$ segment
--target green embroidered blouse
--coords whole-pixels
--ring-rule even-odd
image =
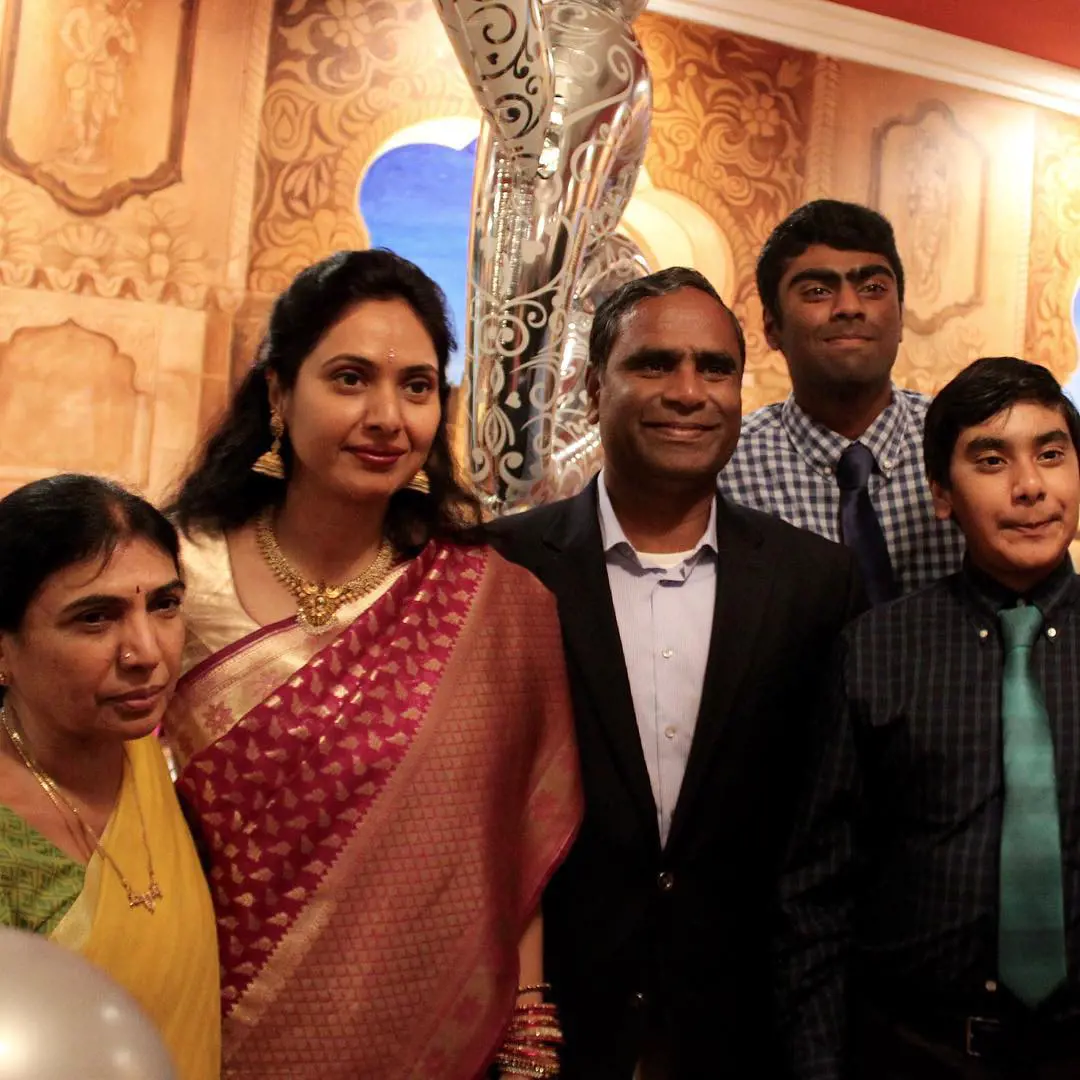
[[[0,804],[0,925],[47,935],[52,932],[81,893],[84,885],[85,867],[68,856],[11,809]]]

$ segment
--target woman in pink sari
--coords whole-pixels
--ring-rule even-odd
[[[572,720],[555,605],[541,585],[475,540],[478,506],[455,481],[446,431],[447,362],[453,341],[441,292],[417,267],[387,251],[342,252],[301,273],[276,303],[259,357],[176,498],[172,512],[184,530],[189,665],[165,723],[180,768],[179,789],[200,820],[209,851],[222,961],[225,1077],[248,1080],[473,1080],[496,1061],[504,1076],[556,1076],[557,1023],[542,999],[540,896],[570,844],[581,813]]]

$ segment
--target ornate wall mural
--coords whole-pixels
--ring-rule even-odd
[[[29,386],[58,377],[58,342],[95,358],[103,335],[135,364],[145,387],[149,434],[124,477],[162,492],[224,401],[232,378],[249,363],[271,298],[298,269],[337,247],[369,243],[378,230],[358,211],[366,169],[401,133],[426,121],[479,121],[479,110],[430,0],[5,0],[0,94],[0,380],[7,348],[14,348]],[[914,287],[897,376],[899,382],[932,392],[971,357],[990,352],[1021,352],[1068,380],[1080,362],[1073,312],[1080,276],[1080,120],[963,89],[841,61],[645,12],[634,24],[652,72],[655,105],[638,206],[631,200],[623,229],[653,262],[689,261],[716,279],[745,323],[750,346],[745,408],[781,398],[789,388],[783,360],[764,346],[752,272],[760,245],[776,222],[805,199],[826,195],[880,203],[895,221]],[[58,464],[49,445],[26,459],[27,440],[17,463],[0,447],[0,488]],[[90,384],[69,373],[72,414],[92,429]],[[119,470],[118,448],[95,440],[81,467]],[[169,161],[179,166],[138,192],[123,189]],[[123,365],[92,361],[114,373]]]
[[[0,63],[0,285],[34,287],[75,294],[177,304],[196,309],[235,310],[243,295],[252,207],[251,186],[273,0],[230,0],[224,5],[177,0],[7,0],[3,22],[4,46]]]
[[[401,129],[434,118],[465,116],[479,119],[479,112],[432,5],[401,0],[383,3],[345,3],[340,0],[293,0],[279,5],[271,47],[257,175],[256,214],[248,286],[254,294],[277,294],[301,268],[339,248],[365,246],[369,240],[357,214],[357,191],[360,178],[379,147]]]
[[[921,334],[933,334],[951,318],[974,309],[982,304],[989,160],[976,138],[959,125],[949,105],[932,99],[921,103],[913,115],[889,119],[873,133],[870,203],[893,222],[905,271],[905,323]]]
[[[146,305],[122,299],[74,298],[50,290],[1,290],[0,295],[0,417],[6,433],[0,458],[0,494],[30,480],[60,470],[98,471],[158,496],[164,494],[197,439],[201,382],[203,378],[204,315],[178,306]]]
[[[1025,345],[1026,357],[1048,366],[1061,380],[1071,380],[1076,399],[1080,401],[1080,320],[1073,321],[1074,297],[1080,297],[1080,119],[1044,112],[1039,118],[1033,204]]]
[[[178,182],[189,107],[198,0],[75,0],[65,5],[29,0],[8,0],[0,48],[0,164],[37,184],[75,214],[102,215],[136,194],[149,194]],[[42,124],[42,112],[52,120]]]
[[[6,434],[5,473],[20,481],[57,471],[101,470],[135,484],[145,484],[152,399],[144,380],[138,380],[136,360],[120,351],[112,337],[85,329],[70,319],[58,326],[18,329],[0,351],[0,422]],[[25,406],[27,398],[51,402],[47,417],[30,415]],[[86,410],[81,399],[91,398],[93,410]],[[78,370],[79,379],[71,379],[72,370]]]
[[[161,496],[197,441],[200,425],[225,401],[233,314],[243,301],[254,190],[253,181],[273,0],[229,0],[225,3],[166,0],[6,0],[0,70],[0,340],[10,343],[0,355],[5,394],[25,385],[26,400],[49,402],[47,413],[27,413],[28,437],[12,436],[0,452],[0,486],[5,488],[61,467],[95,468]],[[122,389],[120,355],[134,365],[139,390]],[[60,421],[86,434],[78,446]],[[63,386],[65,399],[32,389]],[[100,434],[105,422],[119,434]]]

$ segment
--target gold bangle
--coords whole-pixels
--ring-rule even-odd
[[[551,987],[549,983],[543,982],[538,983],[517,988],[517,996],[522,996],[531,993],[543,993],[550,991]]]

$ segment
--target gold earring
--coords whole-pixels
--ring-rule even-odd
[[[9,683],[9,674],[5,671],[0,671],[0,686],[7,686]]]
[[[270,428],[273,437],[271,447],[257,459],[251,468],[253,472],[277,480],[285,480],[285,472],[284,463],[280,454],[281,440],[285,430],[284,422],[279,413],[275,410],[271,413]]]
[[[430,480],[425,469],[421,468],[410,480],[405,486],[405,489],[425,495],[430,494],[431,488]]]

